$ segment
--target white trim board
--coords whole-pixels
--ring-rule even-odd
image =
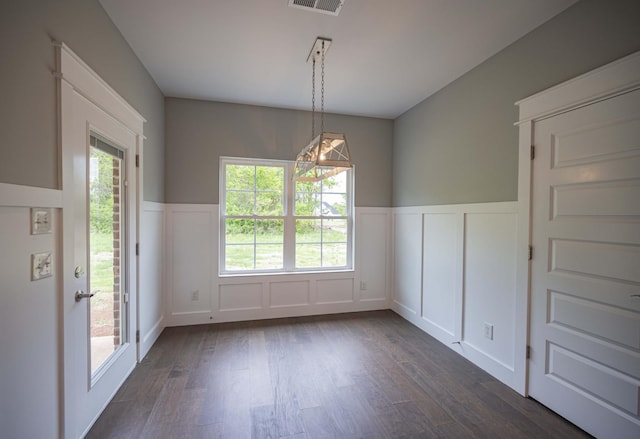
[[[521,100],[514,104],[519,107],[519,120],[516,124],[522,124],[530,121],[537,120],[574,109],[603,99],[627,92],[640,87],[640,81],[637,74],[640,70],[640,51],[634,53],[577,77]]]
[[[56,48],[57,54],[56,59],[58,64],[54,74],[67,83],[79,94],[88,99],[112,117],[125,125],[136,134],[143,135],[143,125],[146,120],[92,69],[64,43],[56,41],[51,42]]]
[[[30,186],[19,185],[4,183],[0,183],[0,206],[25,207],[41,207],[62,208],[62,191],[56,189],[52,189]]]

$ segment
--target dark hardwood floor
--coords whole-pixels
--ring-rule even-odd
[[[135,369],[88,434],[88,438],[310,438],[586,438],[590,436],[534,401],[522,397],[391,311],[170,328],[166,328],[143,362]]]

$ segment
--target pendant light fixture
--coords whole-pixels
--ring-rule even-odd
[[[298,155],[295,163],[294,180],[299,181],[309,181],[313,182],[322,180],[340,173],[352,167],[350,155],[345,134],[324,131],[324,77],[325,55],[331,43],[330,39],[318,37],[315,42],[307,60],[313,64],[312,77],[312,124],[311,141]],[[321,89],[320,134],[316,136],[315,129],[315,73],[317,60],[321,65]]]

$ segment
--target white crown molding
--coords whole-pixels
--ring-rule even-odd
[[[640,87],[640,51],[632,54],[572,79],[521,100],[515,103],[519,108],[519,120],[516,125],[522,124],[529,121],[548,117],[577,108],[607,98],[633,90]]]
[[[134,133],[143,136],[143,125],[147,120],[127,102],[65,44],[61,42],[53,41],[53,45],[56,47],[57,61],[55,76],[69,84],[74,90],[130,129]]]

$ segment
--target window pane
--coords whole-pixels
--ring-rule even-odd
[[[123,207],[125,203],[123,198],[123,163],[119,156],[118,150],[92,136],[91,141],[101,147],[90,146],[90,162],[93,167],[89,180],[89,241],[89,291],[103,291],[89,301],[89,336],[91,375],[93,376],[127,339],[120,336],[124,333],[124,319],[118,318],[124,311],[126,306],[123,300],[125,272],[125,266],[121,257],[126,229]],[[107,146],[108,151],[101,148]]]
[[[296,244],[296,267],[300,268],[321,267],[321,244]]]
[[[319,193],[299,192],[296,193],[295,206],[295,215],[300,216],[319,216],[321,211],[320,206],[321,197]]]
[[[226,215],[235,215],[250,216],[254,214],[254,192],[238,192],[228,191],[226,194]]]
[[[347,247],[346,243],[342,244],[324,244],[322,248],[322,267],[339,267],[347,265]]]
[[[225,266],[226,270],[247,270],[254,269],[254,245],[252,244],[245,245],[244,243],[240,245],[225,245]]]
[[[253,190],[255,186],[255,166],[239,165],[226,164],[226,190],[232,189],[235,190],[246,189]]]
[[[279,269],[283,268],[283,245],[264,244],[256,245],[256,269]]]
[[[342,172],[337,174],[322,181],[322,192],[325,193],[329,192],[338,193],[346,193],[346,178],[348,174],[347,172]]]
[[[308,220],[296,220],[296,243],[311,243],[319,243],[322,241],[321,226],[321,220],[310,219]]]
[[[283,192],[284,188],[284,167],[258,166],[256,168],[256,190],[263,190]]]
[[[322,216],[347,216],[347,201],[346,194],[323,194],[322,201]]]
[[[295,191],[298,192],[320,192],[321,190],[321,182],[302,182],[298,181],[296,182]]]
[[[254,243],[254,220],[236,219],[226,219],[225,226],[225,239],[227,244],[248,243]]]
[[[256,214],[260,216],[283,216],[284,212],[283,199],[283,192],[258,192],[256,195]]]
[[[278,243],[280,244],[284,242],[283,228],[284,220],[256,220],[256,243]]]
[[[347,221],[341,219],[339,220],[323,220],[322,228],[323,232],[323,243],[332,242],[347,243]]]

